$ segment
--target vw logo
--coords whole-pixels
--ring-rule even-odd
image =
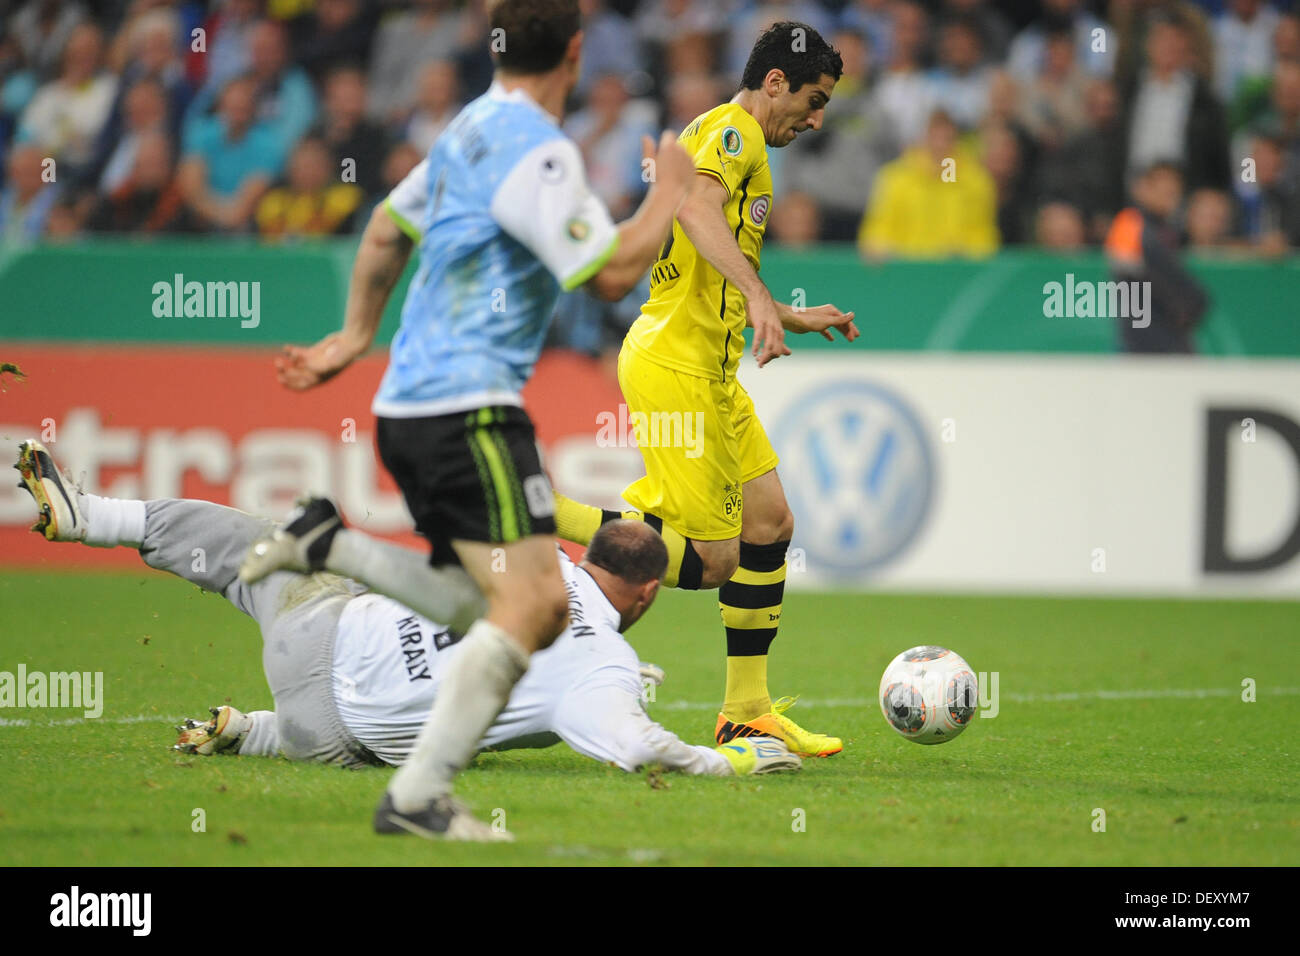
[[[820,386],[792,400],[774,429],[783,484],[796,520],[796,534],[812,566],[839,574],[854,574],[882,567],[897,558],[917,536],[929,510],[935,483],[934,467],[927,439],[913,411],[895,393],[875,385],[855,380]]]

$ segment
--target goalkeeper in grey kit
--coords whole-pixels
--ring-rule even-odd
[[[177,747],[188,752],[272,756],[350,766],[399,765],[409,756],[461,636],[350,580],[333,574],[276,572],[252,586],[238,580],[238,566],[249,546],[275,524],[215,503],[186,499],[124,500],[77,492],[38,441],[22,443],[17,467],[40,512],[34,529],[49,539],[100,547],[126,546],[137,549],[146,565],[177,575],[223,597],[258,622],[262,633],[264,671],[275,702],[273,712],[214,707],[212,719],[187,721]],[[632,771],[650,765],[694,774],[729,775],[797,768],[801,762],[778,741],[758,737],[714,747],[688,745],[649,718],[642,705],[643,674],[658,682],[663,672],[642,663],[622,635],[653,604],[668,557],[661,538],[641,522],[607,524],[578,565],[562,555],[560,561],[570,604],[571,626],[534,663],[480,743],[480,750],[548,746],[562,741],[582,755]],[[194,549],[202,548],[203,562],[194,561]]]

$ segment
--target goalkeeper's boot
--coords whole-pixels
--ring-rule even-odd
[[[18,486],[25,488],[36,501],[40,514],[31,530],[42,533],[48,541],[83,541],[86,535],[86,526],[77,503],[77,491],[56,466],[44,445],[34,439],[20,443],[20,453],[15,467],[22,476]]]
[[[249,549],[239,569],[239,578],[246,584],[254,584],[278,569],[307,574],[323,570],[334,536],[344,525],[334,504],[326,498],[304,497],[297,500],[298,508],[290,515],[285,524],[266,537],[259,539]]]
[[[469,842],[511,842],[515,839],[510,832],[487,824],[479,820],[460,802],[449,796],[434,799],[417,812],[405,813],[396,808],[389,793],[385,793],[373,817],[373,827],[377,834],[412,834],[430,840],[443,840]]]
[[[771,737],[760,736],[756,737],[738,737],[714,749],[726,758],[736,776],[800,769],[802,762],[799,756],[792,753],[781,740]]]
[[[802,757],[828,757],[843,750],[842,739],[806,731],[784,714],[798,698],[786,696],[779,699],[773,703],[771,711],[757,717],[737,722],[730,721],[723,713],[719,714],[715,730],[715,740],[722,745],[738,738],[763,737],[772,737],[782,741],[792,753]]]
[[[187,719],[177,728],[181,733],[173,749],[184,753],[208,756],[238,748],[253,726],[253,719],[235,708],[225,705],[210,708],[211,719]]]

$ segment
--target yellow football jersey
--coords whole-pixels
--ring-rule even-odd
[[[675,220],[672,231],[651,271],[651,293],[625,341],[655,363],[684,372],[723,381],[733,380],[743,348],[746,313],[744,297],[698,252]],[[689,124],[678,139],[694,159],[698,171],[716,177],[727,189],[728,197],[723,210],[729,226],[745,256],[757,270],[772,197],[772,181],[763,133],[757,121],[739,105],[728,102],[709,111]]]

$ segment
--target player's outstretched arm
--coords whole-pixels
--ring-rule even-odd
[[[618,245],[616,251],[587,284],[589,291],[598,298],[608,301],[619,301],[633,290],[653,264],[672,226],[673,219],[694,177],[695,164],[672,132],[663,132],[656,152],[654,142],[648,137],[643,137],[643,159],[653,160],[654,178],[646,197],[634,215],[618,225]]]
[[[665,770],[700,775],[743,775],[798,769],[802,762],[779,741],[767,738],[758,741],[743,739],[718,747],[689,745],[650,718],[642,707],[635,683],[580,686],[569,690],[554,714],[552,731],[577,753],[631,772],[652,766]]]
[[[397,225],[381,203],[373,211],[361,239],[350,279],[343,329],[308,347],[286,346],[275,361],[278,380],[287,387],[296,390],[306,390],[326,382],[368,351],[373,342],[392,291],[407,265],[415,243]]]
[[[784,329],[777,305],[751,263],[744,255],[727,222],[723,208],[729,196],[726,188],[713,174],[699,173],[677,215],[677,221],[695,248],[723,277],[735,289],[745,296],[748,315],[747,324],[755,330],[753,348],[759,367],[776,357],[791,354],[784,341]]]
[[[829,341],[835,340],[830,329],[837,329],[849,343],[854,341],[860,333],[853,321],[855,313],[851,312],[845,313],[832,304],[798,308],[778,302],[777,307],[783,327],[787,331],[799,334],[810,332],[818,332]]]

